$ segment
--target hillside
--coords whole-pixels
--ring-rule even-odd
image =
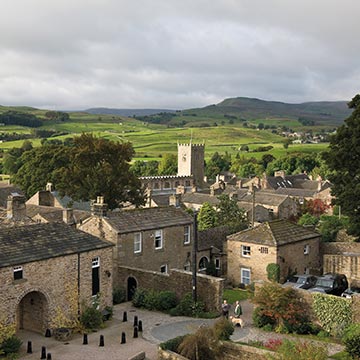
[[[101,115],[102,114],[106,114],[122,116],[128,117],[139,116],[147,116],[156,114],[164,112],[170,113],[175,112],[174,110],[162,109],[120,109],[108,108],[104,108],[100,107],[102,108],[92,108],[85,110],[84,111],[91,114]]]
[[[347,106],[346,101],[333,101],[307,102],[298,104],[294,104],[272,101],[267,101],[253,98],[239,97],[226,99],[215,105],[210,105],[203,108],[195,108],[182,111],[182,114],[187,115],[206,116],[210,117],[222,115],[235,116],[245,120],[276,118],[284,118],[298,120],[300,119],[313,121],[316,125],[331,125],[338,126],[350,115],[351,111]]]

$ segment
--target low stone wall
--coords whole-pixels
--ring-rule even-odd
[[[229,342],[224,342],[222,355],[224,360],[263,360],[268,359],[267,355],[274,353],[267,350],[260,349],[246,345],[233,343]],[[162,350],[160,347],[158,350],[158,360],[186,360],[188,359],[176,353],[166,350]]]
[[[118,282],[114,287],[123,287],[127,290],[127,281],[129,277],[136,279],[137,287],[141,288],[159,290],[167,290],[174,291],[179,299],[183,297],[187,293],[192,293],[192,273],[190,272],[176,269],[171,269],[168,274],[152,271],[143,270],[135,268],[125,267],[119,267],[117,276]],[[223,293],[224,283],[224,279],[201,274],[197,274],[197,298],[205,303],[206,309],[208,311],[218,311],[220,310]]]

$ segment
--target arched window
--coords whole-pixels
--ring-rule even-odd
[[[199,262],[199,271],[204,271],[206,269],[209,262],[209,259],[205,256],[201,258]]]

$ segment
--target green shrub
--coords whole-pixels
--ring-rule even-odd
[[[205,312],[204,311],[205,307],[203,303],[199,301],[196,303],[193,302],[191,293],[188,293],[181,299],[178,305],[174,308],[169,311],[170,315],[175,316],[189,316],[200,317],[200,315]]]
[[[122,303],[126,301],[126,290],[123,288],[115,288],[113,292],[113,303],[114,305]]]
[[[146,303],[145,304],[145,299],[147,292],[147,290],[139,288],[137,288],[134,294],[132,301],[133,306],[138,307],[145,307]]]
[[[159,309],[159,299],[158,292],[157,292],[154,290],[147,290],[145,293],[144,302],[143,307],[144,307],[149,310],[155,310]]]
[[[0,347],[0,351],[1,349],[5,355],[17,353],[19,351],[22,344],[22,341],[16,336],[14,335],[9,338],[3,341],[3,342]]]
[[[101,327],[103,323],[103,317],[101,311],[100,311],[93,307],[87,307],[83,312],[80,317],[80,321],[83,326],[87,329],[91,330],[95,330]]]
[[[345,346],[346,351],[354,358],[360,358],[360,323],[355,323],[357,324],[353,324],[346,328],[342,340]]]
[[[266,268],[268,280],[276,282],[279,282],[280,278],[280,266],[277,264],[273,263],[269,263]]]
[[[158,295],[158,306],[159,304],[158,310],[169,310],[172,308],[176,307],[177,303],[178,303],[177,298],[175,293],[171,291],[161,291]]]
[[[266,326],[271,326],[271,329],[273,329],[275,324],[275,320],[272,318],[264,314],[264,310],[260,307],[258,307],[254,309],[252,316],[253,322],[256,327],[261,328],[265,327]]]
[[[179,336],[175,338],[169,340],[160,344],[160,348],[164,350],[169,350],[175,352],[177,352],[178,347],[182,342],[186,335],[182,335],[184,336]]]
[[[214,328],[215,336],[220,340],[229,340],[234,331],[234,327],[232,323],[228,319],[224,318],[222,318],[215,322],[213,329]]]

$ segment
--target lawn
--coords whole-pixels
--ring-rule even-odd
[[[252,294],[249,290],[237,289],[225,289],[224,291],[223,298],[226,299],[229,304],[234,304],[237,300],[241,301],[249,298],[253,295]]]

